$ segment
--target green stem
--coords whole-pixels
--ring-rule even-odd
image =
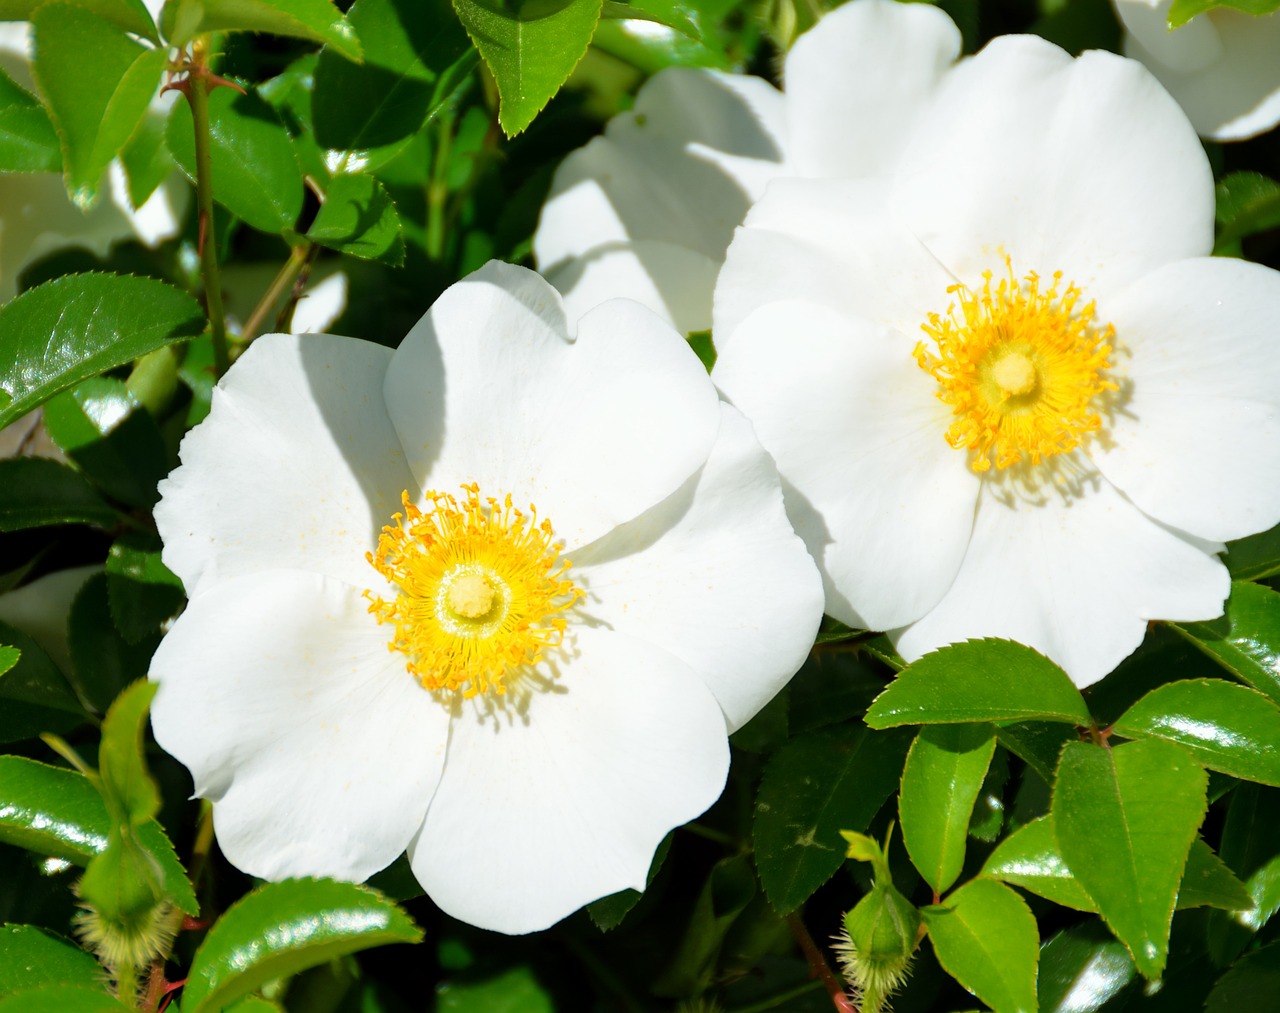
[[[117,989],[117,998],[131,1009],[138,1010],[138,976],[137,969],[128,963],[123,963],[114,969]]]
[[[239,343],[246,345],[256,337],[265,321],[287,292],[289,292],[311,258],[315,244],[305,243],[293,248],[290,256],[244,324]]]
[[[430,180],[427,185],[426,253],[432,261],[438,263],[443,259],[446,231],[446,207],[448,195],[448,173],[454,124],[452,115],[442,115],[438,121],[435,156]]]

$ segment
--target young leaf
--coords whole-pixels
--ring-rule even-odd
[[[110,707],[102,726],[102,737],[99,753],[99,773],[104,801],[119,823],[135,826],[155,817],[159,810],[160,800],[158,791],[147,771],[143,751],[144,729],[151,701],[158,687],[155,683],[139,680],[124,690]]]
[[[353,28],[329,0],[196,0],[169,0],[162,13],[162,25],[171,44],[182,47],[197,34],[213,32],[263,32],[306,39],[331,46],[353,61],[361,58],[362,50]]]
[[[982,639],[952,645],[926,655],[906,668],[873,704],[865,718],[870,727],[883,728],[896,725],[1029,720],[1055,721],[1088,726],[1092,718],[1079,692],[1060,668],[1032,649],[1006,640]]]
[[[419,942],[422,932],[400,908],[366,887],[320,879],[296,879],[263,885],[236,902],[214,925],[193,958],[183,995],[183,1013],[213,1013],[275,978],[286,976],[365,948],[399,942]]]
[[[797,737],[774,756],[766,767],[756,802],[753,832],[755,858],[768,899],[778,913],[787,913],[799,906],[839,868],[846,853],[840,830],[863,831],[897,784],[912,735],[902,732],[878,734],[856,726],[846,725]]]
[[[45,110],[36,98],[21,87],[0,68],[0,172],[56,172],[61,170],[62,162],[61,148],[57,133]]]
[[[398,266],[403,263],[405,250],[401,232],[401,223],[394,204],[384,187],[370,175],[342,175],[334,177],[327,191],[325,201],[307,233],[308,239],[352,256]]]
[[[951,894],[942,904],[920,909],[941,967],[997,1013],[1034,1013],[1037,1009],[1036,983],[1039,954],[1036,920],[1022,899],[1010,888],[992,880],[975,879]]]
[[[1235,581],[1223,616],[1213,620],[1169,624],[1240,680],[1280,702],[1280,670],[1275,662],[1280,655],[1280,594],[1268,587],[1248,581]]]
[[[1129,709],[1113,726],[1114,733],[1131,739],[1158,738],[1179,744],[1207,767],[1243,779],[1280,787],[1280,707],[1258,691],[1217,679],[1171,682],[1150,692]]]
[[[1058,933],[1041,948],[1037,986],[1040,1013],[1090,1013],[1101,1009],[1134,979],[1136,970],[1125,948],[1094,918]]]
[[[1119,939],[1127,945],[1141,973],[1151,981],[1159,977],[1167,959],[1170,924],[1188,853],[1205,812],[1206,772],[1180,747],[1156,738],[1105,748],[1087,743],[1069,743],[1064,749],[1052,802],[1053,827],[1063,858]]]
[[[963,866],[968,827],[974,805],[995,749],[995,731],[990,725],[941,725],[922,728],[908,753],[902,777],[899,801],[899,812],[904,842],[913,863],[927,882],[940,895],[955,882]]]
[[[171,285],[147,278],[91,273],[66,276],[29,290],[0,308],[0,428],[78,382],[129,362],[161,346],[197,335],[204,329],[205,317],[194,299]]]
[[[1224,561],[1233,579],[1255,581],[1280,573],[1280,524],[1269,530],[1228,543]],[[1280,202],[1280,184],[1277,184],[1277,198]]]
[[[157,633],[160,624],[174,616],[181,606],[184,597],[182,581],[168,569],[161,560],[161,545],[158,536],[137,532],[128,532],[112,544],[107,560],[106,569],[111,615],[115,625],[127,642],[135,644]]]
[[[87,717],[63,674],[43,650],[23,632],[0,623],[0,642],[18,649],[20,656],[12,668],[0,677],[0,741],[15,741],[33,737],[43,732],[64,732],[81,723]]]
[[[1084,889],[1076,880],[1061,855],[1050,817],[1044,816],[1031,821],[1004,839],[990,855],[982,869],[982,874],[1020,887],[1063,906],[1082,911],[1095,912],[1097,907]]]
[[[93,987],[100,985],[103,969],[93,957],[70,941],[35,926],[8,924],[0,927],[0,996],[50,985],[69,984]]]
[[[38,8],[33,17],[36,56],[32,66],[61,141],[65,182],[70,196],[76,204],[86,209],[95,201],[104,170],[136,129],[159,85],[168,58],[166,50],[140,46],[109,20],[69,3],[50,3]]]
[[[117,512],[105,502],[80,474],[55,461],[45,458],[13,458],[0,461],[0,531],[12,531],[63,524],[89,524],[108,527],[117,521]]]
[[[523,131],[556,93],[585,54],[601,14],[603,0],[517,0],[513,3],[500,5],[469,0],[454,0],[454,7],[467,32],[493,74],[500,96],[499,122],[509,138]]]
[[[132,1013],[132,1009],[99,987],[58,984],[19,993],[0,1000],[0,1013]]]

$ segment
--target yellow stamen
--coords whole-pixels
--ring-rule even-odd
[[[507,690],[504,680],[541,660],[546,650],[562,645],[569,609],[585,594],[566,577],[570,563],[559,558],[549,521],[538,522],[533,506],[529,515],[513,508],[511,497],[481,499],[477,485],[463,485],[464,499],[431,490],[425,494],[427,510],[419,510],[403,493],[404,514],[394,514],[394,523],[383,528],[376,552],[367,555],[368,562],[400,592],[392,603],[366,592],[372,615],[395,628],[388,648],[406,654],[408,671],[428,690],[458,692],[465,698],[488,692],[501,696]]]
[[[985,272],[982,290],[977,293],[960,284],[949,287],[948,294],[961,293],[944,316],[932,312],[922,327],[933,343],[918,342],[914,354],[918,364],[938,381],[938,398],[952,406],[955,419],[945,435],[950,446],[971,451],[971,467],[980,474],[995,465],[1000,470],[1025,460],[1035,465],[1047,457],[1071,451],[1102,424],[1098,410],[1101,393],[1119,389],[1108,374],[1114,327],[1094,325],[1095,304],[1080,305],[1081,291],[1073,284],[1062,285],[1062,272],[1054,272],[1052,285],[1042,292],[1039,277],[1034,271],[1018,281],[1006,256],[1007,277],[993,285],[992,272]]]

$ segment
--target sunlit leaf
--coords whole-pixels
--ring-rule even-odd
[[[133,1013],[133,1009],[100,988],[71,985],[52,985],[19,993],[0,1000],[0,1013]]]
[[[1102,1008],[1135,978],[1137,972],[1127,951],[1095,918],[1060,932],[1041,947],[1037,985],[1040,1013],[1093,1013]]]
[[[169,0],[163,11],[162,25],[172,45],[183,46],[197,34],[213,32],[262,32],[305,39],[332,46],[350,59],[359,60],[363,51],[352,27],[330,0]]]
[[[325,201],[307,233],[308,239],[348,255],[398,266],[403,263],[405,250],[401,232],[401,223],[394,204],[383,186],[370,175],[344,175],[335,177],[328,188]]]
[[[93,957],[70,941],[36,926],[7,924],[0,927],[0,996],[51,985],[72,984],[93,987],[101,984],[102,968]]]
[[[1226,603],[1224,615],[1214,620],[1168,624],[1241,680],[1280,703],[1280,594],[1268,587],[1248,581],[1237,581],[1232,584],[1231,594]]]

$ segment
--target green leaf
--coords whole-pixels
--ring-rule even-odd
[[[331,49],[322,50],[316,69],[312,105],[316,142],[331,152],[330,167],[333,171],[374,170],[388,163],[455,93],[477,64],[478,56],[445,0],[357,0],[348,14],[365,47],[364,64],[356,66]]]
[[[206,319],[194,299],[170,285],[148,278],[91,273],[66,276],[31,289],[0,308],[0,428],[78,382],[124,364],[162,346],[202,332]]]
[[[945,970],[997,1013],[1034,1013],[1037,1009],[1036,984],[1038,957],[1038,934],[1035,918],[1022,900],[1012,889],[992,880],[976,879],[952,893],[943,904],[922,908],[921,912],[939,962]]]
[[[93,377],[50,399],[44,409],[45,426],[51,438],[83,472],[111,497],[133,506],[152,507],[158,500],[157,484],[169,471],[168,455],[159,429],[150,413],[143,408],[122,381],[107,377]]]
[[[1277,1009],[1277,998],[1280,994],[1280,943],[1274,942],[1244,956],[1216,983],[1204,1006],[1205,1013],[1268,1013]]]
[[[183,996],[183,1013],[213,1013],[275,978],[286,976],[366,948],[399,942],[420,942],[423,933],[401,909],[367,887],[321,879],[295,879],[260,886],[228,909],[209,932],[192,961]]]
[[[1114,733],[1132,739],[1154,738],[1176,743],[1192,754],[1204,766],[1243,779],[1280,787],[1280,706],[1258,691],[1221,680],[1208,679],[1174,682],[1153,690],[1131,707],[1113,726]]]
[[[102,726],[102,737],[99,753],[99,771],[104,799],[118,821],[136,826],[155,817],[159,810],[160,802],[159,792],[147,771],[143,750],[145,727],[151,701],[158,687],[155,683],[140,679],[124,690],[110,707]]]
[[[824,614],[815,641],[815,646],[824,644],[839,643],[865,635],[867,631],[851,627]],[[699,332],[689,337],[692,346],[695,338],[706,337],[709,344],[709,332]]]
[[[1228,915],[1218,911],[1210,912],[1207,930],[1210,955],[1219,966],[1230,963],[1257,931],[1269,921],[1280,907],[1280,791],[1247,783],[1239,786],[1231,793],[1218,854],[1236,876],[1245,882],[1253,906]]]
[[[436,1013],[553,1013],[556,1008],[551,998],[528,967],[516,967],[483,982],[458,984],[447,981],[437,988]]]
[[[117,521],[117,513],[95,491],[81,475],[67,467],[47,458],[13,458],[0,461],[0,531],[13,531],[64,524],[90,524],[108,528]]]
[[[107,558],[106,569],[112,619],[125,639],[134,644],[158,632],[160,624],[176,615],[184,599],[182,581],[163,564],[161,557],[162,547],[158,536],[140,532],[128,532],[112,544]]]
[[[175,169],[175,162],[165,142],[167,118],[149,110],[140,122],[136,131],[118,154],[127,179],[129,199],[133,207],[140,208]]]
[[[48,115],[38,100],[15,82],[0,68],[0,172],[56,172],[61,170],[62,164],[61,148],[57,133]]]
[[[968,826],[968,837],[992,845],[999,838],[1005,822],[1005,792],[1010,780],[1008,753],[1003,749],[997,749],[980,788]]]
[[[1227,552],[1223,559],[1234,580],[1259,580],[1280,573],[1280,524],[1273,528],[1245,538],[1227,543]]]
[[[931,653],[907,667],[872,705],[865,719],[874,728],[913,724],[1040,720],[1087,726],[1092,720],[1080,692],[1058,666],[1030,648],[1006,640],[982,639],[952,645]]]
[[[755,858],[769,902],[783,915],[798,907],[840,867],[846,853],[840,830],[863,831],[896,786],[912,736],[906,732],[875,733],[851,724],[799,736],[773,756],[765,770],[756,802],[753,832]]]
[[[602,0],[488,0],[454,0],[454,10],[495,78],[500,98],[499,122],[509,138],[523,131],[559,90],[585,53],[601,16]]]
[[[159,642],[159,634],[136,644],[129,644],[120,634],[111,616],[108,576],[100,573],[87,578],[72,602],[68,623],[69,644],[78,692],[97,713],[105,713],[121,691],[132,682],[146,675],[152,655]]]
[[[1241,11],[1247,14],[1258,16],[1271,13],[1280,8],[1279,0],[1174,0],[1168,12],[1168,22],[1170,29],[1177,29],[1199,14],[1218,8],[1226,8]]]
[[[37,9],[32,20],[36,54],[32,67],[61,142],[66,190],[77,205],[85,209],[96,201],[104,170],[137,128],[160,82],[168,57],[166,50],[141,46],[108,20],[70,3],[49,3]]]
[[[1223,250],[1252,234],[1280,226],[1280,183],[1256,172],[1233,172],[1216,184],[1216,214],[1218,233],[1215,250]],[[1236,548],[1230,547],[1227,559],[1230,566]]]
[[[1063,746],[1069,741],[1077,741],[1076,730],[1066,725],[1054,722],[1025,722],[997,727],[997,740],[1000,745],[1024,761],[1047,783],[1052,783]]]
[[[132,1013],[132,1009],[101,989],[84,986],[64,985],[53,985],[0,999],[0,1013]]]
[[[1280,594],[1265,586],[1247,581],[1237,581],[1232,584],[1231,594],[1227,601],[1224,615],[1215,620],[1168,624],[1241,680],[1280,703]]]
[[[403,264],[405,251],[401,230],[401,223],[394,204],[383,186],[370,175],[342,175],[334,178],[326,193],[326,199],[307,234],[312,241],[352,256],[399,266]]]
[[[586,909],[594,924],[602,931],[609,931],[617,927],[640,900],[644,894],[633,889],[626,889],[596,900],[588,905]],[[668,833],[659,844],[656,850],[646,877],[646,890],[651,886],[655,877],[665,861],[671,845],[672,833]]]
[[[1063,858],[1119,939],[1125,943],[1144,977],[1157,980],[1166,963],[1171,920],[1188,853],[1206,809],[1207,774],[1182,748],[1156,738],[1105,748],[1086,743],[1069,743],[1064,750],[1053,795],[1052,814],[1054,829]]]
[[[1178,910],[1206,906],[1233,911],[1250,909],[1255,905],[1246,887],[1204,841],[1197,837],[1192,843],[1177,900]]]
[[[989,856],[982,869],[982,874],[1022,888],[1065,907],[1088,912],[1096,911],[1097,907],[1084,889],[1076,880],[1061,854],[1050,816],[1045,816],[1030,821],[1004,839]]]
[[[142,0],[73,0],[75,6],[108,21],[122,30],[159,42],[154,22]],[[32,21],[36,11],[44,5],[47,0],[0,0],[0,21]]]
[[[728,932],[757,893],[756,878],[746,855],[734,855],[717,862],[705,880],[685,923],[684,933],[663,973],[650,986],[655,995],[673,997],[700,994],[709,987],[716,973],[719,955]]]
[[[1041,948],[1037,986],[1040,1013],[1094,1013],[1119,994],[1135,978],[1136,970],[1126,949],[1096,920],[1090,920],[1058,933]]]
[[[292,229],[301,211],[304,197],[304,180],[292,142],[276,111],[254,92],[243,94],[227,86],[213,90],[209,96],[211,171],[214,200],[257,230],[273,234]],[[189,105],[183,101],[173,105],[166,132],[166,142],[181,170],[194,182],[196,177],[193,121]]]
[[[15,741],[33,737],[43,732],[64,732],[81,723],[86,715],[63,674],[43,650],[22,631],[0,622],[0,642],[19,650],[20,658],[0,679],[0,741]]]
[[[702,31],[697,21],[699,14],[696,6],[691,6],[679,0],[630,0],[626,3],[615,0],[605,0],[600,17],[612,20],[622,20],[637,19],[667,26],[696,41],[702,41]]]
[[[0,645],[0,676],[2,676],[15,666],[21,657],[21,652],[18,648],[4,645]]]
[[[195,0],[169,0],[162,14],[162,25],[171,44],[184,47],[195,35],[212,32],[262,32],[305,39],[330,46],[354,61],[361,58],[362,48],[353,28],[329,0]]]
[[[94,987],[101,984],[103,969],[93,957],[70,941],[35,926],[8,924],[0,927],[0,996],[51,985],[66,984]]]
[[[939,894],[943,893],[957,880],[963,866],[968,828],[973,807],[995,750],[995,734],[990,725],[941,725],[922,728],[908,753],[901,781],[899,812],[904,842],[913,863],[930,886]]]
[[[137,929],[150,923],[164,898],[163,872],[158,863],[139,843],[128,825],[115,825],[109,833],[107,848],[89,862],[78,886],[79,896],[106,924]]]

